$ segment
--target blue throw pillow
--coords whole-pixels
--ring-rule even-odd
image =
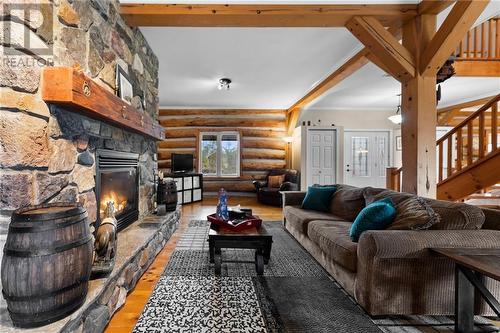
[[[301,207],[302,209],[306,209],[326,212],[330,212],[330,203],[332,195],[336,192],[336,186],[323,186],[319,187],[315,186],[309,186]]]
[[[374,202],[365,207],[357,216],[350,229],[350,237],[354,242],[358,242],[359,238],[364,231],[371,230],[383,230],[390,226],[396,217],[396,210],[392,201],[389,197],[375,202]]]

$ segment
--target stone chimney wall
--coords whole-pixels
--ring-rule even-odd
[[[128,27],[120,16],[118,0],[78,0],[36,1],[28,5],[18,1],[6,0],[0,6],[0,15],[8,22],[0,26],[0,214],[6,219],[14,209],[27,205],[61,201],[82,203],[86,208],[93,223],[97,216],[95,189],[95,151],[99,148],[112,149],[140,154],[140,193],[139,208],[141,216],[150,212],[153,206],[153,174],[157,168],[156,143],[140,135],[77,114],[57,105],[48,105],[41,99],[40,84],[41,72],[44,66],[69,66],[80,69],[95,81],[110,91],[115,92],[115,73],[117,63],[128,73],[134,90],[132,105],[158,119],[158,61],[139,29]],[[32,50],[40,45],[52,49],[42,54]],[[30,46],[26,46],[26,33],[30,36]],[[18,55],[12,55],[12,47],[17,51]]]

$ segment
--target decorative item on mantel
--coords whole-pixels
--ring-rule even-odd
[[[92,269],[92,274],[95,276],[105,275],[111,273],[114,267],[117,247],[117,221],[115,217],[114,201],[107,201],[106,206],[105,217],[99,225],[96,234],[96,238],[94,246],[94,257]]]
[[[165,139],[165,129],[161,126],[148,114],[140,111],[120,98],[99,85],[80,71],[69,67],[45,67],[42,72],[42,81],[41,88],[43,100],[48,103],[64,105],[68,108],[68,111],[74,112],[109,123],[120,128],[124,128],[149,137],[156,140],[161,140]]]

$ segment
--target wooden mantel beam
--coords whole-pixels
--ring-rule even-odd
[[[402,23],[418,15],[416,4],[402,4],[338,5],[317,5],[243,4],[228,5],[214,4],[120,4],[120,13],[129,26],[170,26],[193,27],[343,27],[353,16],[373,16],[383,24],[387,26],[396,22]]]
[[[419,69],[420,73],[424,76],[436,74],[455,49],[490,1],[486,0],[464,0],[459,1],[455,4],[443,23],[428,45],[421,54]]]
[[[415,63],[414,56],[402,45],[399,42],[391,32],[387,30],[376,18],[370,17],[355,17],[347,23],[346,28],[365,45],[367,49],[371,51],[372,55],[379,59],[384,66],[394,78],[402,82],[406,82],[415,76]]]

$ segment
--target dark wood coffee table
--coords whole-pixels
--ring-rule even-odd
[[[445,248],[432,248],[433,251],[452,260],[455,264],[455,332],[462,333],[474,332],[474,292],[475,288],[499,317],[500,315],[500,304],[485,286],[484,281],[484,277],[488,277],[500,281],[500,249]]]
[[[272,235],[268,234],[264,226],[257,228],[253,228],[240,231],[234,231],[227,228],[221,227],[213,223],[211,223],[208,239],[210,256],[210,262],[215,264],[215,274],[220,276],[222,261],[221,249],[226,248],[255,249],[255,267],[258,275],[262,275],[264,271],[264,264],[268,264],[270,257],[272,242]]]

